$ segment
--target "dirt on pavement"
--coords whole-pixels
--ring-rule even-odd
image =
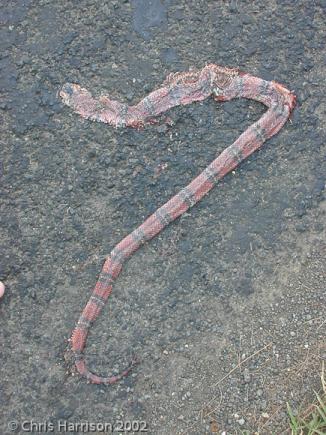
[[[153,0],[113,1],[13,0],[0,7],[1,198],[0,278],[6,285],[6,292],[0,303],[1,380],[0,385],[0,433],[20,433],[103,433],[104,423],[113,424],[114,433],[134,433],[146,428],[149,434],[287,433],[287,401],[295,412],[312,401],[320,385],[321,362],[325,359],[325,305],[326,251],[325,154],[326,111],[325,100],[325,1],[195,1]],[[86,349],[88,365],[101,374],[114,373],[125,367],[134,352],[142,361],[128,378],[112,386],[91,385],[72,373],[67,341],[88,298],[107,253],[125,236],[195,176],[266,110],[261,104],[240,100],[220,104],[210,100],[169,111],[174,125],[149,126],[142,130],[118,129],[84,120],[62,105],[57,93],[64,82],[76,82],[98,95],[102,92],[132,105],[161,83],[169,73],[202,67],[209,62],[237,68],[268,80],[276,80],[295,92],[299,104],[284,129],[225,179],[202,201],[134,255],[126,265],[99,320],[92,326]]]

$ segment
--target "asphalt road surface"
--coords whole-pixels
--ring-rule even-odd
[[[287,426],[286,402],[296,411],[312,401],[320,382],[321,361],[325,358],[325,186],[325,15],[326,1],[193,1],[154,0],[114,1],[14,0],[2,3],[0,14],[0,109],[1,117],[0,278],[6,285],[6,292],[0,303],[0,340],[1,352],[0,417],[1,433],[23,433],[32,428],[35,433],[100,433],[111,424],[116,433],[182,434],[239,433],[284,433]],[[241,99],[218,105],[213,99],[169,111],[173,125],[160,124],[140,130],[114,129],[106,125],[83,120],[60,102],[58,91],[64,82],[78,83],[96,95],[104,93],[132,105],[162,83],[168,73],[202,67],[208,63],[236,67],[262,78],[282,83],[297,95],[298,105],[286,126],[191,210],[133,256],[126,265],[103,312],[92,328],[86,350],[88,365],[99,373],[117,373],[135,353],[142,361],[128,378],[112,386],[90,385],[74,373],[67,342],[108,252],[124,237],[196,175],[266,110],[261,104]]]

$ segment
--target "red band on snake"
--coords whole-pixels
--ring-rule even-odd
[[[120,272],[125,261],[143,244],[161,232],[164,228],[194,205],[215,186],[220,179],[235,168],[245,159],[262,146],[265,141],[277,133],[287,121],[295,104],[296,97],[282,85],[273,81],[267,81],[239,71],[210,64],[200,70],[169,75],[160,88],[152,92],[135,105],[131,106],[112,100],[107,95],[96,99],[85,89],[76,84],[65,84],[60,92],[63,102],[84,118],[109,124],[115,127],[131,127],[138,128],[152,122],[155,117],[178,105],[184,105],[203,100],[211,96],[217,101],[225,101],[237,98],[251,99],[262,103],[269,108],[259,120],[246,129],[233,144],[228,147],[193,180],[148,218],[136,229],[115,246],[105,262],[91,296],[78,321],[71,338],[71,344],[78,372],[92,383],[99,384],[112,384],[128,374],[136,360],[132,361],[130,367],[115,376],[103,377],[90,372],[86,365],[83,353],[89,328],[98,316],[111,293],[113,284]]]

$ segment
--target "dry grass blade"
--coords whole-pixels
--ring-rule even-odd
[[[322,365],[321,378],[322,388],[322,392],[319,394],[315,392],[317,402],[310,405],[303,414],[296,416],[293,412],[289,404],[287,403],[288,414],[290,421],[290,429],[292,435],[324,435],[326,432],[326,384],[324,366],[324,362]]]

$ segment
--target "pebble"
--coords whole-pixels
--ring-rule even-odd
[[[5,286],[0,280],[0,299],[4,294],[5,290]]]
[[[246,368],[245,367],[243,374],[244,382],[249,383],[251,379],[251,376],[249,370]]]

